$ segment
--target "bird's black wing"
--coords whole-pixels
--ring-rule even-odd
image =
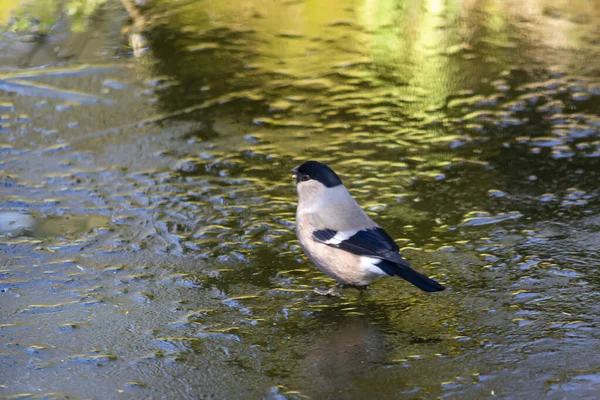
[[[313,239],[321,243],[347,251],[356,255],[377,258],[385,260],[408,267],[410,264],[399,255],[399,248],[390,236],[380,227],[377,227],[365,230],[344,232],[328,229],[313,231]]]

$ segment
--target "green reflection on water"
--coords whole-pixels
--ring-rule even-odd
[[[3,334],[12,394],[32,390],[49,391],[48,374],[60,389],[75,395],[119,398],[127,382],[141,382],[142,396],[159,397],[167,391],[174,397],[254,398],[277,393],[317,398],[416,397],[485,398],[493,391],[507,397],[519,392],[534,397],[575,387],[582,394],[592,387],[570,378],[598,369],[593,331],[597,300],[597,274],[598,90],[597,5],[591,2],[403,1],[261,1],[156,2],[147,9],[144,23],[121,27],[126,39],[129,31],[146,35],[148,50],[133,53],[115,34],[100,47],[114,64],[91,72],[76,68],[88,58],[56,62],[49,54],[39,65],[57,63],[63,67],[37,69],[19,95],[1,95],[3,132],[7,138],[2,207],[27,228],[35,217],[43,220],[37,238],[7,236],[2,244]],[[339,172],[356,198],[396,240],[415,267],[441,280],[450,290],[428,297],[395,279],[381,280],[366,295],[349,291],[341,301],[312,296],[312,287],[332,284],[302,256],[293,231],[295,193],[289,170],[308,157],[327,161]],[[69,89],[110,100],[101,104],[65,104]],[[37,2],[41,14],[57,5]],[[87,369],[100,356],[101,371]],[[22,50],[9,36],[8,49]]]

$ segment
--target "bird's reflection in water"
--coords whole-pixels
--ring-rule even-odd
[[[301,351],[299,366],[293,370],[300,372],[298,387],[311,388],[309,393],[304,390],[303,394],[316,399],[361,398],[372,389],[381,394],[385,392],[385,397],[392,398],[407,389],[402,376],[397,376],[397,367],[393,360],[396,349],[394,343],[395,329],[386,319],[385,315],[354,313],[345,313],[336,307],[326,309],[317,314],[315,324],[294,339]],[[381,366],[386,364],[390,366],[388,373],[382,373]],[[375,370],[379,371],[376,375]]]

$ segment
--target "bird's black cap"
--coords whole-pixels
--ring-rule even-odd
[[[310,180],[315,180],[321,183],[328,188],[334,187],[342,184],[342,182],[334,171],[326,165],[317,161],[308,161],[293,169],[293,172],[296,178],[297,183]]]

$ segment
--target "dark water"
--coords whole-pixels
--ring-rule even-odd
[[[150,7],[131,25],[120,2],[103,3],[79,32],[62,16],[44,36],[6,30],[0,37],[0,393],[1,397],[60,399],[197,398],[333,399],[396,398],[594,399],[600,389],[600,268],[600,3],[589,1],[467,1],[463,2],[341,1],[253,1],[241,2],[166,2]],[[349,289],[342,300],[315,296],[311,288],[331,284],[301,253],[294,234],[295,192],[290,170],[306,159],[324,160],[339,172],[356,198],[397,241],[412,265],[448,286],[448,291],[429,296],[400,280],[380,280],[363,296]]]

